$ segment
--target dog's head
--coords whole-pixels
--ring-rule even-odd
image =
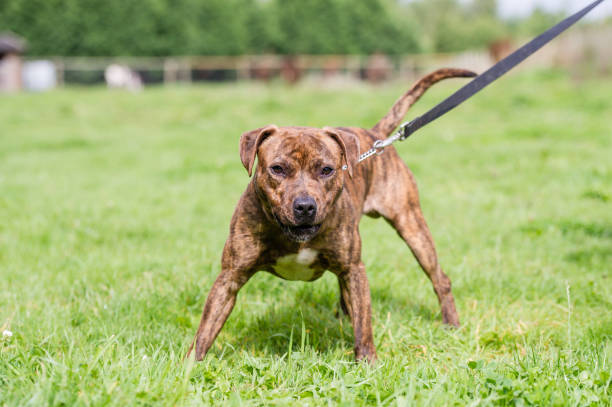
[[[240,142],[240,155],[243,164],[251,176],[256,156],[258,160],[254,182],[257,193],[266,212],[277,222],[284,233],[294,241],[303,242],[311,240],[318,232],[343,188],[345,174],[351,177],[359,152],[359,144],[357,136],[347,131],[327,127],[322,129],[293,127],[281,128],[272,125],[242,134]]]

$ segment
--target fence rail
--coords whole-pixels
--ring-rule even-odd
[[[173,83],[178,82],[244,80],[271,80],[279,77],[291,83],[306,77],[338,78],[338,77],[368,80],[374,82],[392,79],[414,78],[425,71],[445,66],[460,66],[478,71],[486,68],[491,62],[487,52],[481,51],[456,54],[410,55],[391,57],[383,55],[360,56],[332,55],[307,55],[291,56],[269,55],[235,56],[192,56],[157,58],[153,57],[48,57],[44,58],[52,61],[56,67],[58,83],[91,82],[103,82],[103,72],[109,65],[116,64],[127,67],[141,75],[145,82]],[[26,60],[36,60],[41,58],[29,57]]]

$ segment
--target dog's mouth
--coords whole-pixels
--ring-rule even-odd
[[[317,234],[320,229],[321,225],[319,224],[288,225],[281,222],[275,214],[275,219],[283,232],[283,233],[291,239],[297,242],[306,242],[310,240]]]

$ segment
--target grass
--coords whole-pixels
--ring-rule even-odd
[[[452,280],[462,327],[454,331],[442,327],[438,305],[429,282],[403,243],[383,221],[362,220],[363,256],[371,283],[375,340],[380,360],[375,366],[353,363],[350,321],[334,318],[338,305],[337,282],[330,273],[315,283],[287,282],[260,272],[241,292],[235,309],[203,364],[180,362],[197,327],[205,298],[219,268],[219,261],[233,207],[249,179],[238,158],[238,137],[244,131],[271,123],[279,124],[372,126],[406,87],[402,84],[329,90],[314,86],[211,85],[188,88],[152,88],[138,94],[74,88],[45,93],[0,97],[0,330],[14,333],[0,338],[0,405],[369,405],[611,405],[612,308],[612,79],[576,81],[559,72],[525,72],[509,76],[397,147],[419,181],[424,212],[432,230],[443,267]],[[437,86],[418,105],[412,115],[434,105],[464,82],[460,80]]]

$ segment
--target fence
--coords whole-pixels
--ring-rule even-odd
[[[61,57],[49,58],[56,66],[58,84],[73,83],[87,84],[104,82],[104,71],[110,64],[117,64],[128,67],[139,74],[145,83],[167,83],[206,81],[267,80],[279,78],[292,83],[307,77],[314,77],[331,80],[341,78],[378,82],[383,80],[413,78],[428,70],[444,66],[460,66],[481,71],[491,63],[487,52],[470,52],[459,54],[417,55],[393,57],[378,54],[369,56],[319,55],[282,56],[278,55],[230,56],[225,57],[203,56],[170,57],[164,58],[136,57]]]
[[[113,58],[91,57],[65,57],[49,58],[55,63],[58,84],[73,83],[104,83],[104,70],[111,64],[123,65],[138,73],[144,83],[168,83],[206,81],[269,80],[280,78],[292,83],[301,79],[314,77],[320,80],[366,80],[373,82],[396,79],[412,80],[426,72],[441,67],[459,67],[481,72],[488,68],[494,61],[491,49],[472,52],[449,54],[427,54],[396,56],[391,57],[380,54],[365,56],[327,55],[307,55],[291,56],[267,55],[214,57],[193,56],[160,58],[144,57],[121,57]],[[587,70],[605,74],[612,72],[612,27],[579,28],[559,38],[528,60],[524,67],[542,66],[546,67],[559,66],[579,74]]]

